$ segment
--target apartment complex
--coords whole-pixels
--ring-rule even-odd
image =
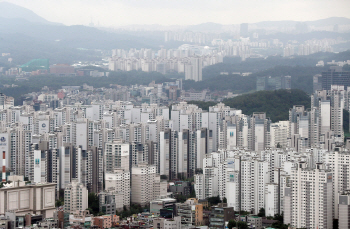
[[[64,199],[65,201],[64,206],[64,210],[72,214],[78,211],[83,211],[87,209],[88,207],[88,192],[87,188],[76,180],[73,179],[73,181],[65,187],[64,194]]]

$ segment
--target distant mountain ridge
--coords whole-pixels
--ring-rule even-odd
[[[290,26],[294,26],[299,23],[304,23],[308,25],[309,26],[327,26],[342,25],[346,25],[350,24],[350,20],[349,18],[341,17],[329,17],[331,18],[327,18],[313,21],[294,21],[290,20],[280,21],[264,21],[256,23],[250,23],[259,27],[273,27]]]
[[[350,20],[349,18],[341,17],[329,17],[331,18],[322,19],[314,21],[308,21],[304,22],[310,25],[317,26],[323,25],[324,26],[332,25],[331,26],[337,25],[335,24],[342,25],[346,25],[350,24]]]
[[[341,17],[331,17],[329,18],[312,21],[295,21],[291,20],[273,21],[265,21],[254,23],[247,23],[250,25],[258,27],[256,28],[271,27],[293,27],[300,23],[304,23],[309,26],[324,26],[345,25],[350,25],[350,20],[349,18]],[[196,25],[191,25],[186,27],[186,29],[196,31],[209,31],[211,30],[215,32],[216,31],[224,27],[226,28],[231,26],[233,27],[237,27],[240,25],[238,24],[227,25],[216,23],[209,22],[207,23],[203,23]]]
[[[58,25],[61,23],[56,23],[48,21],[45,19],[39,16],[32,11],[26,8],[7,2],[0,2],[0,17],[10,19],[23,19],[30,22],[34,23],[49,24],[54,25],[54,24]]]
[[[240,24],[223,24],[211,22],[202,23],[193,25],[170,25],[168,26],[156,24],[148,25],[130,25],[118,27],[117,28],[126,30],[131,29],[135,29],[147,31],[155,30],[166,31],[179,30],[199,32],[220,32],[225,31],[236,28],[239,28]],[[271,21],[264,21],[253,23],[247,23],[250,25],[257,28],[257,29],[261,28],[270,27],[293,27],[298,24],[303,23],[309,26],[316,26],[314,27],[323,26],[346,25],[350,25],[350,19],[343,17],[332,17],[313,21],[295,21],[291,20]]]
[[[240,25],[225,25],[209,22],[196,25],[183,26],[183,25],[164,26],[155,24],[151,25],[134,25],[127,27],[121,27],[117,30],[109,28],[97,28],[80,25],[68,26],[61,24],[51,22],[37,15],[32,11],[20,6],[6,2],[0,2],[0,52],[10,53],[14,63],[22,64],[34,58],[49,58],[52,63],[71,62],[77,60],[81,60],[84,55],[74,56],[78,47],[90,50],[109,50],[117,48],[126,49],[134,48],[139,49],[144,48],[159,49],[160,47],[173,48],[177,48],[185,42],[179,41],[164,42],[164,31],[183,31],[206,32],[213,32],[220,33],[230,31],[237,31]],[[294,40],[303,40],[316,37],[320,34],[327,38],[336,38],[341,35],[347,41],[350,33],[327,32],[328,34],[317,32],[295,35]],[[335,17],[306,23],[315,24],[350,24],[350,19],[346,18]],[[270,35],[283,41],[284,37],[291,36],[291,34],[281,33],[277,34]],[[279,22],[261,22],[264,23],[278,23],[282,25],[286,23],[292,24],[298,22],[288,21],[281,21]],[[90,60],[95,58],[94,54],[86,55],[86,59]],[[259,38],[263,37],[263,34],[259,34]],[[142,26],[144,29],[139,30]],[[265,36],[268,38],[269,34]]]

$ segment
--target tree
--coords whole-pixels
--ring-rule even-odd
[[[242,110],[243,114],[250,115],[257,111],[262,112],[266,112],[266,117],[271,118],[271,121],[276,122],[289,119],[289,109],[293,107],[293,105],[298,104],[303,105],[307,108],[309,108],[311,103],[310,96],[306,93],[300,90],[294,89],[290,90],[284,90],[269,91],[260,91],[252,93],[246,94],[241,95],[233,98],[223,100],[224,104],[231,107]]]
[[[242,221],[238,221],[237,224],[237,228],[240,229],[248,229],[248,227],[247,223]]]
[[[59,192],[59,199],[64,199],[64,189],[60,189]]]
[[[260,208],[258,215],[260,217],[265,217],[265,209],[264,208]]]
[[[280,216],[280,214],[275,214],[273,219],[276,220],[281,221],[279,222],[283,222],[283,212]]]
[[[64,200],[62,199],[58,199],[57,201],[56,199],[55,206],[58,207],[65,205],[64,204]]]
[[[279,229],[288,229],[288,225],[284,224],[280,222],[275,222],[277,223],[273,223],[271,226],[274,228]]]
[[[179,194],[176,194],[175,197],[175,199],[178,201],[176,202],[183,203],[187,200],[187,197],[183,195]]]
[[[227,203],[227,199],[228,198],[224,197],[222,202],[225,203]]]
[[[232,220],[229,220],[227,227],[230,229],[233,229],[231,228],[236,227],[236,221]]]
[[[216,205],[221,202],[220,197],[218,196],[214,197],[210,197],[208,198],[208,202],[212,207],[212,205]]]
[[[94,215],[97,215],[99,212],[99,200],[98,196],[94,193],[89,193],[88,196],[88,206],[91,212],[90,213]]]
[[[239,214],[244,216],[245,215],[249,215],[250,213],[251,212],[244,211],[240,211]]]
[[[126,218],[129,217],[134,214],[142,213],[144,209],[141,205],[137,204],[132,204],[129,209],[126,208],[128,207],[124,205],[123,210],[119,212],[117,210],[116,213],[117,214],[122,218]]]
[[[195,188],[194,190],[194,185],[191,185],[191,189],[190,198],[195,198],[196,197]]]

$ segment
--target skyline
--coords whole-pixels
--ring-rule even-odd
[[[243,2],[225,0],[217,1],[208,0],[202,1],[194,0],[189,2],[184,0],[175,1],[145,0],[140,2],[135,0],[117,0],[119,1],[105,0],[101,1],[91,0],[84,1],[78,0],[67,1],[37,0],[28,1],[22,0],[16,0],[6,1],[0,0],[0,2],[9,2],[26,8],[30,10],[49,21],[54,22],[62,23],[66,25],[88,25],[91,21],[96,25],[98,24],[104,27],[114,27],[140,24],[148,25],[157,24],[166,26],[175,25],[191,25],[211,22],[229,25],[229,24],[254,23],[262,21],[281,21],[285,20],[302,21],[312,21],[332,17],[347,17],[350,6],[350,2],[345,0],[328,1],[324,0],[319,1],[305,0],[299,0],[291,2],[286,0],[270,0],[262,2],[255,0]]]

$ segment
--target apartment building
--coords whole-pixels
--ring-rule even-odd
[[[159,176],[156,171],[156,166],[145,164],[139,164],[139,165],[132,167],[131,196],[131,202],[137,204],[144,206],[149,203],[149,202],[158,198],[161,196],[166,196],[167,190],[167,182],[161,180]]]
[[[71,183],[66,186],[64,192],[64,201],[65,199],[64,206],[64,210],[73,214],[77,211],[83,211],[87,209],[88,207],[88,191],[86,187],[75,179],[73,179]]]

